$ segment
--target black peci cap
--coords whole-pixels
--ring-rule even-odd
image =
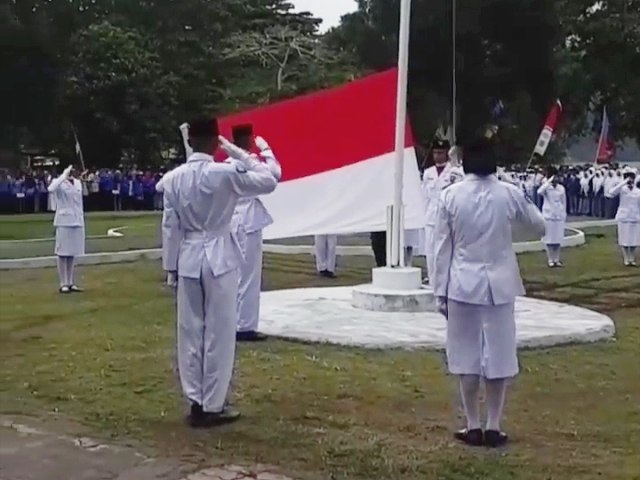
[[[212,118],[210,119],[197,119],[189,123],[189,136],[195,138],[213,138],[218,137],[219,133],[219,129],[218,122],[216,118]]]
[[[235,143],[244,138],[249,137],[253,135],[253,126],[250,124],[243,124],[237,125],[232,127],[232,135]]]
[[[433,147],[431,147],[435,150],[447,150],[447,151],[451,148],[449,140],[436,138],[433,142]]]

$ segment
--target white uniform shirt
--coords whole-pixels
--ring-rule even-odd
[[[450,185],[462,179],[464,175],[461,169],[453,166],[448,162],[439,176],[438,174],[437,167],[433,166],[425,170],[422,181],[422,189],[423,199],[425,203],[426,217],[426,225],[432,227],[436,224],[438,204],[441,192]]]
[[[246,233],[253,233],[264,229],[273,223],[273,219],[259,197],[254,196],[241,198],[238,202],[235,213],[241,220],[242,227]],[[276,181],[280,181],[282,174],[281,166],[270,149],[261,153],[261,156],[266,160],[266,165]],[[226,162],[232,161],[228,158]]]
[[[435,234],[436,255],[433,279],[434,293],[437,297],[444,297],[455,301],[478,305],[500,305],[510,303],[525,293],[512,243],[512,222],[519,222],[531,226],[541,237],[545,231],[544,219],[536,206],[515,186],[499,181],[495,175],[484,178],[468,174],[463,181],[449,187],[442,193]]]
[[[239,267],[243,261],[243,256],[237,239],[232,232],[231,224],[235,207],[240,197],[271,193],[278,183],[267,166],[254,158],[248,158],[244,163],[215,163],[212,156],[201,153],[193,153],[185,164],[175,169],[174,173],[164,183],[165,211],[163,217],[163,244],[167,244],[163,252],[163,268],[167,271],[177,271],[180,276],[195,279],[200,279],[203,262],[207,261],[214,275],[220,276]]]
[[[638,187],[634,186],[630,188],[626,180],[619,183],[611,189],[608,196],[613,197],[620,195],[620,201],[617,213],[615,219],[620,222],[628,222],[633,223],[640,222],[640,190]]]
[[[560,221],[566,221],[567,216],[566,201],[566,192],[564,186],[558,184],[554,187],[550,181],[547,179],[539,189],[537,193],[544,198],[542,213],[545,220]]]
[[[64,173],[57,178],[52,180],[48,188],[49,192],[54,195],[55,201],[56,211],[54,219],[54,227],[84,227],[83,196],[83,190],[82,183],[79,179],[74,179],[73,184]]]

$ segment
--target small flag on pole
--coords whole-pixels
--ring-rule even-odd
[[[603,108],[602,124],[595,161],[594,163],[599,164],[608,163],[611,159],[613,157],[615,148],[609,136],[610,124],[607,113],[606,107]]]
[[[563,110],[562,102],[558,99],[555,103],[548,115],[541,133],[534,149],[534,155],[544,156],[551,141],[559,120],[561,114]]]
[[[75,128],[72,126],[72,132],[74,137],[75,143],[75,150],[81,165],[82,169],[85,170],[85,166],[84,162],[83,155],[79,141],[76,132]]]

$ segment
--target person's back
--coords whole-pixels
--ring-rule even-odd
[[[163,267],[170,277],[177,277],[178,363],[183,392],[192,404],[188,420],[193,427],[207,427],[236,420],[239,414],[228,409],[226,403],[234,365],[239,279],[238,270],[243,259],[239,244],[231,225],[234,210],[239,197],[271,193],[278,183],[267,167],[247,153],[220,137],[224,150],[239,161],[231,164],[215,164],[211,155],[203,153],[193,153],[186,163],[164,178],[163,242]],[[193,123],[189,130],[189,140],[195,152],[213,152],[218,146],[218,121],[203,120]]]
[[[523,194],[517,187],[500,181],[493,175],[485,177],[467,175],[463,181],[448,188],[442,193],[439,220],[448,223],[447,229],[436,228],[440,233],[436,238],[436,250],[441,253],[436,254],[436,283],[439,291],[435,294],[445,293],[448,298],[473,304],[487,305],[505,303],[524,293],[518,265],[512,242],[512,222],[532,223],[531,216],[524,214],[525,210],[536,209],[534,205],[526,200]],[[544,224],[541,216],[533,226],[544,233]],[[442,255],[444,249],[451,249],[450,255]],[[451,237],[446,236],[446,230],[450,230]]]
[[[541,235],[544,231],[544,221],[539,210],[519,188],[499,181],[495,175],[496,163],[490,142],[484,138],[469,145],[465,152],[464,167],[466,175],[463,181],[444,190],[441,196],[435,232],[436,251],[434,289],[438,309],[447,319],[447,363],[450,374],[458,375],[467,424],[466,428],[455,433],[455,438],[469,445],[496,447],[506,444],[509,438],[501,429],[500,425],[508,381],[518,374],[516,330],[514,313],[516,297],[525,293],[512,243],[511,223],[516,221],[523,222],[537,229]],[[482,429],[479,413],[479,395],[481,378],[485,384],[487,409],[486,430]]]

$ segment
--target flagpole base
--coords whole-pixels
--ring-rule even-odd
[[[384,267],[372,269],[372,283],[354,287],[352,293],[352,299],[351,303],[354,308],[370,311],[385,312],[402,312],[406,313],[425,312],[435,312],[435,299],[431,288],[422,285],[422,273],[420,268],[396,268]]]

